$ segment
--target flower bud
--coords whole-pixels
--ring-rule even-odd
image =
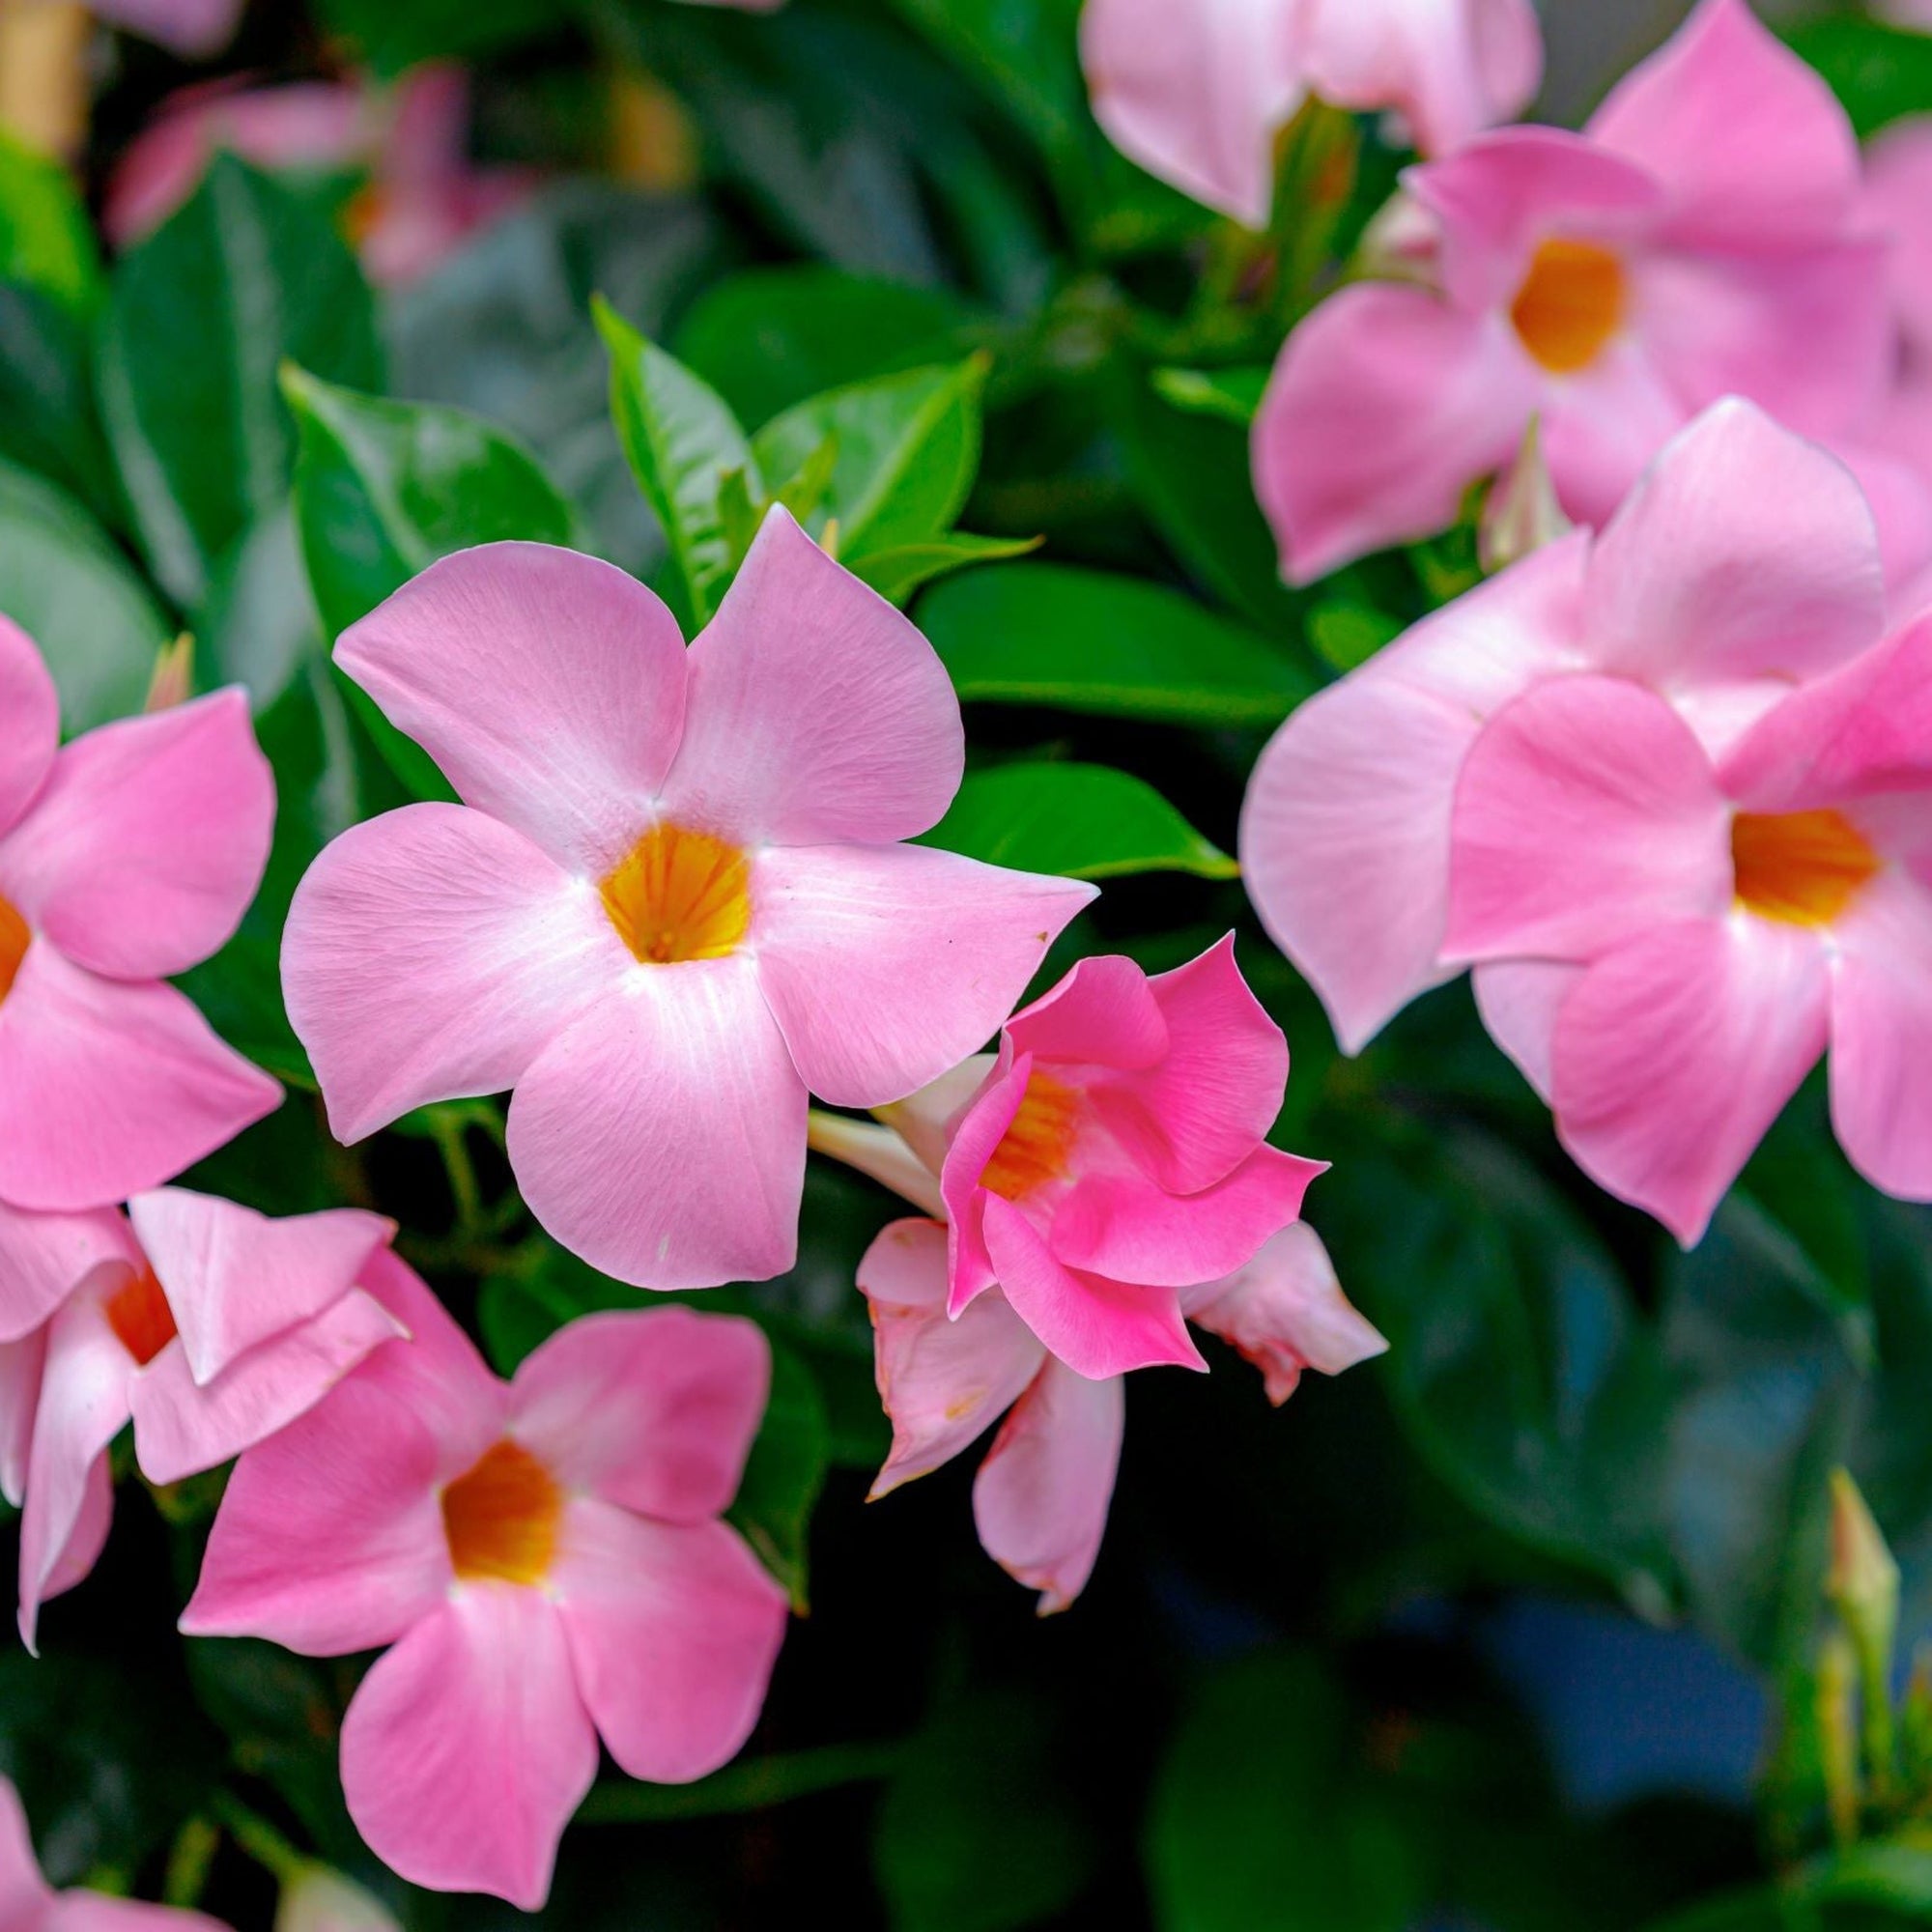
[[[399,1921],[376,1897],[328,1867],[314,1863],[303,1868],[283,1889],[273,1932],[401,1932]]]

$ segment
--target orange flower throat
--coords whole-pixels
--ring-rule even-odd
[[[1627,307],[1626,276],[1618,259],[1609,249],[1588,242],[1549,239],[1539,246],[1511,309],[1511,321],[1529,355],[1545,369],[1559,376],[1578,373],[1593,364],[1622,325]]]
[[[1879,872],[1882,862],[1860,832],[1836,810],[1819,810],[1780,814],[1738,813],[1731,830],[1737,903],[1761,917],[1786,923],[1823,926],[1841,915],[1866,882]]]
[[[1037,1069],[1031,1074],[1021,1105],[981,1174],[981,1186],[1012,1202],[1064,1175],[1079,1123],[1080,1097],[1075,1089]]]
[[[178,1335],[177,1325],[164,1293],[152,1269],[145,1267],[104,1302],[104,1312],[110,1326],[137,1366],[146,1367]]]
[[[4,1000],[10,990],[31,942],[31,933],[26,922],[14,906],[4,898],[0,896],[0,1000]]]
[[[600,884],[608,917],[639,963],[667,964],[729,956],[743,941],[751,922],[750,865],[742,851],[711,836],[666,823],[653,828]]]
[[[563,1493],[543,1464],[524,1447],[506,1438],[495,1443],[467,1473],[445,1488],[440,1500],[446,1536],[456,1577],[465,1580],[497,1579],[528,1586],[543,1580],[554,1557],[563,1504]]]

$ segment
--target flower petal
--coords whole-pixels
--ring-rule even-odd
[[[1044,1350],[1000,1293],[981,1293],[954,1320],[947,1319],[948,1239],[944,1223],[909,1218],[892,1223],[875,1237],[858,1266],[858,1286],[869,1302],[874,1333],[876,1381],[894,1434],[891,1452],[871,1490],[872,1499],[939,1467],[968,1447],[1021,1395],[1046,1360]]]
[[[549,1233],[597,1268],[632,1285],[669,1289],[770,1278],[794,1261],[805,1159],[807,1093],[761,994],[751,958],[638,967],[617,993],[590,1009],[543,1052],[518,1085],[507,1123],[510,1159],[530,1208]]]
[[[332,843],[314,864],[294,897],[283,945],[283,983],[291,1021],[313,1059],[337,1138],[353,1143],[427,1102],[494,1093],[516,1084],[554,1037],[599,994],[610,994],[633,962],[592,886],[571,878],[523,835],[477,810],[420,803],[358,825]]]
[[[1096,895],[1093,886],[981,864],[948,852],[902,845],[777,849],[762,856],[756,872],[754,933],[759,982],[807,1087],[837,1106],[874,1106],[901,1099],[977,1051],[1008,1016],[1061,929]]]
[[[1640,340],[1629,335],[1612,340],[1590,367],[1548,387],[1540,415],[1542,442],[1561,507],[1575,521],[1599,528],[1607,522],[1670,438],[1682,428],[1690,412],[1670,389]]]
[[[0,1495],[17,1509],[23,1502],[34,1422],[45,1354],[46,1330],[42,1328],[14,1343],[0,1344]]]
[[[598,1760],[596,1734],[577,1687],[560,1619],[548,1595],[533,1589],[488,1583],[461,1588],[413,1627],[367,1674],[350,1705],[342,1730],[341,1764],[345,1799],[355,1825],[379,1858],[409,1882],[434,1889],[486,1891],[532,1913],[546,1903],[561,1833],[594,1780]]]
[[[10,830],[33,802],[53,765],[59,740],[59,699],[53,680],[35,643],[20,627],[0,615],[0,834]]]
[[[164,1182],[276,1108],[281,1087],[219,1040],[190,1002],[165,983],[115,983],[71,965],[51,945],[38,940],[28,948],[11,991],[0,1005],[0,1200],[35,1209],[71,1211],[113,1203]]]
[[[1005,1032],[1016,1050],[1039,1061],[1083,1062],[1112,1069],[1138,1070],[1157,1066],[1170,1047],[1168,1026],[1148,976],[1135,962],[1122,955],[1097,955],[1080,959],[1055,986],[1007,1022]]]
[[[582,1499],[569,1506],[552,1583],[580,1691],[612,1757],[629,1776],[663,1783],[684,1783],[716,1771],[737,1753],[757,1720],[788,1620],[786,1595],[736,1532],[718,1520],[675,1524],[647,1520],[599,1500]]]
[[[1697,740],[1665,701],[1624,678],[1572,676],[1548,681],[1508,705],[1481,731],[1462,769],[1453,818],[1450,908],[1442,956],[1453,961],[1516,957],[1589,959],[1643,927],[1722,913],[1733,895],[1729,806]]]
[[[506,541],[461,552],[434,562],[341,637],[335,660],[402,731],[423,745],[467,803],[519,830],[568,869],[598,878],[616,865],[653,820],[652,804],[677,751],[685,714],[685,652],[675,620],[661,600],[620,569],[593,557],[544,544]]]
[[[245,692],[237,687],[166,710],[103,725],[63,748],[30,811],[0,843],[0,890],[64,954],[90,970],[119,980],[145,980],[177,975],[208,958],[233,936],[264,875],[276,810],[273,775],[255,739]]]
[[[996,1275],[981,1232],[986,1195],[980,1182],[986,1167],[1023,1104],[1033,1069],[1032,1056],[1015,1053],[1010,1040],[1003,1037],[996,1062],[955,1122],[942,1163],[941,1193],[949,1234],[949,1315],[956,1318],[973,1299],[993,1285]]]
[[[1548,1105],[1553,1084],[1552,1057],[1554,1031],[1561,1003],[1585,969],[1569,963],[1536,960],[1505,960],[1481,963],[1472,972],[1472,987],[1480,1015],[1493,1041],[1511,1060],[1542,1099]]]
[[[1816,933],[1742,915],[1678,923],[1644,934],[1594,964],[1564,1000],[1554,1041],[1554,1107],[1560,1139],[1581,1167],[1608,1191],[1656,1215],[1688,1248],[1701,1238],[1713,1212],[1762,1137],[1825,1049],[1829,978]]]
[[[1066,1609],[1084,1589],[1097,1556],[1117,1473],[1124,1424],[1124,1390],[1121,1377],[1089,1379],[1051,1360],[1008,1418],[975,1481],[975,1521],[982,1548],[1020,1583],[1041,1592],[1038,1609],[1043,1616]]]
[[[669,818],[746,842],[808,845],[849,840],[882,843],[913,837],[935,824],[952,801],[964,771],[964,729],[950,677],[929,643],[900,612],[827,555],[781,506],[773,508],[715,617],[690,648],[686,728],[662,802]]]
[[[757,1325],[749,1320],[668,1307],[584,1316],[554,1334],[522,1364],[512,1384],[510,1429],[564,1488],[669,1522],[694,1522],[721,1515],[732,1500],[764,1412],[771,1376],[769,1346]]]
[[[25,1812],[13,1781],[0,1776],[0,1923],[20,1928],[20,1932],[41,1932],[40,1915],[51,1901],[53,1894],[41,1876]]]
[[[105,1261],[135,1261],[123,1216],[110,1208],[75,1214],[23,1212],[0,1203],[0,1345],[15,1342],[40,1326],[97,1265]]]

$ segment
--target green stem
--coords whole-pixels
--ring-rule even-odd
[[[315,1861],[302,1854],[267,1821],[225,1792],[216,1794],[213,1809],[242,1851],[270,1873],[282,1887],[294,1884]]]
[[[443,1160],[457,1212],[457,1228],[465,1234],[473,1232],[485,1216],[481,1192],[466,1142],[468,1119],[439,1111],[431,1115],[431,1127]]]
[[[904,1747],[896,1741],[832,1746],[742,1761],[693,1784],[678,1786],[639,1783],[599,1785],[591,1793],[577,1815],[580,1823],[656,1822],[756,1810],[840,1786],[882,1780],[894,1772]]]
[[[169,1853],[163,1883],[162,1902],[171,1907],[190,1909],[199,1904],[221,1838],[220,1828],[211,1819],[198,1813],[184,1824]]]

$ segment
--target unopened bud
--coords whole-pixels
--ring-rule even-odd
[[[401,1932],[400,1922],[375,1896],[326,1865],[307,1865],[283,1889],[273,1932]]]
[[[157,652],[144,705],[145,712],[153,713],[175,707],[186,701],[193,691],[193,638],[185,632]]]
[[[1861,1652],[1883,1660],[1884,1674],[1888,1674],[1896,1633],[1901,1575],[1882,1533],[1850,1473],[1841,1467],[1832,1473],[1831,1555],[1825,1592]]]

